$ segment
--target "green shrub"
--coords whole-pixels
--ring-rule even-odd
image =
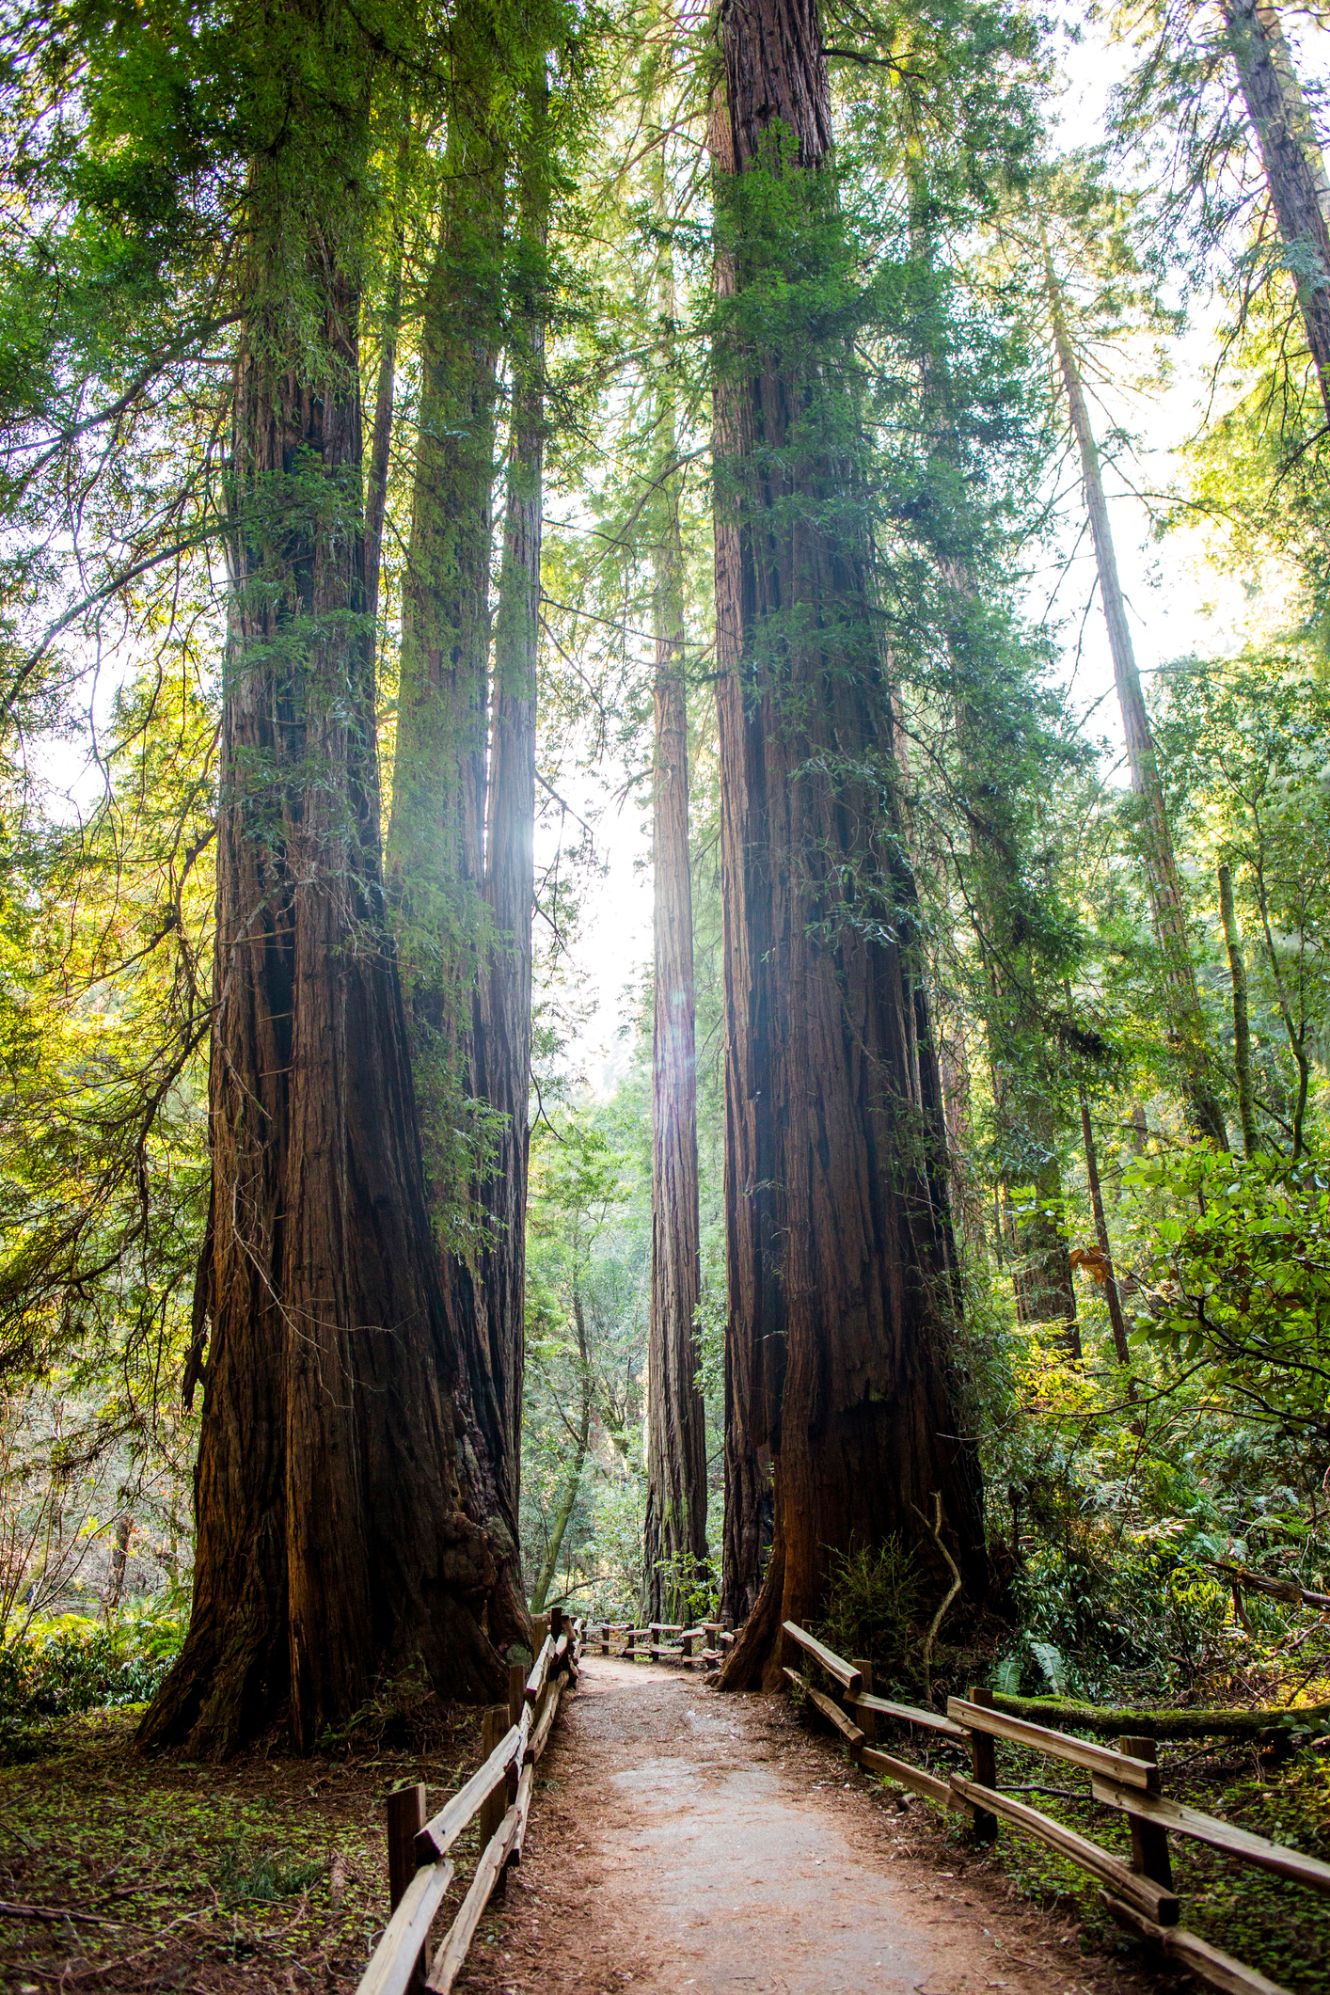
[[[183,1641],[184,1621],[182,1614],[171,1610],[128,1614],[109,1624],[74,1614],[43,1620],[9,1636],[0,1647],[0,1736],[20,1732],[41,1721],[148,1701],[163,1681]]]
[[[850,1659],[871,1659],[879,1686],[910,1681],[912,1655],[917,1656],[922,1593],[913,1555],[894,1536],[873,1547],[863,1546],[831,1554],[824,1617],[817,1632],[838,1654]]]

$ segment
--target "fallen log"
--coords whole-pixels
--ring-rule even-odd
[[[1324,1726],[1330,1719],[1330,1702],[1298,1707],[1246,1709],[1242,1708],[1140,1709],[1129,1707],[1097,1707],[1057,1698],[1027,1698],[994,1691],[992,1700],[997,1710],[1046,1726],[1068,1726],[1107,1737],[1127,1734],[1166,1740],[1217,1738],[1257,1738],[1271,1730]]]

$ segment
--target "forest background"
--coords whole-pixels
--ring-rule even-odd
[[[1326,229],[1315,14],[1169,4],[1046,19],[981,0],[827,11],[844,264],[772,299],[792,340],[834,316],[853,354],[867,497],[893,670],[897,756],[950,1141],[947,1158],[963,1291],[966,1429],[982,1457],[1000,1612],[982,1639],[1002,1690],[1125,1702],[1307,1703],[1330,1676],[1325,1630],[1297,1591],[1330,1591],[1330,684],[1326,677],[1326,350],[1317,348],[1330,265],[1289,242],[1233,39],[1278,32],[1276,65]],[[391,872],[411,656],[402,602],[410,588],[431,342],[462,278],[495,376],[493,432],[430,473],[470,484],[485,647],[512,635],[502,612],[537,430],[542,462],[526,1369],[521,1399],[521,1589],[538,1610],[716,1612],[725,1579],[724,1035],[710,414],[716,340],[709,114],[715,65],[706,15],[461,7],[373,26],[388,50],[370,118],[362,395],[379,514],[377,737]],[[220,46],[230,15],[151,7],[8,10],[3,294],[4,786],[0,853],[0,1723],[14,1736],[159,1689],[188,1623],[206,1227],[225,421],[217,413],[234,357],[223,296],[242,139]],[[697,1027],[696,1378],[706,1483],[704,1560],[651,1550],[648,1393],[653,1227],[653,1010],[646,825],[659,802],[663,676],[684,703]],[[975,1630],[941,1625],[935,1569],[903,1540],[846,1548],[820,1624],[916,1695],[962,1670]],[[424,1134],[435,1235],[465,1267],[504,1236],[470,1188],[498,1177],[499,1114],[453,1063],[448,1027],[427,1043],[436,1100]],[[486,239],[476,147],[501,142],[512,204]],[[1094,480],[1129,576],[1124,617]],[[435,974],[402,931],[408,993]],[[440,212],[453,212],[453,261],[437,256]]]

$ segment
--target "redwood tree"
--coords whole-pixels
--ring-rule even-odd
[[[496,1556],[459,1479],[455,1364],[429,1232],[403,1010],[385,918],[380,859],[372,628],[366,614],[358,324],[368,150],[369,48],[350,8],[290,0],[267,16],[269,70],[249,177],[228,497],[230,586],[224,673],[214,1029],[211,1068],[212,1197],[197,1306],[209,1332],[196,1489],[198,1530],[193,1612],[184,1651],[142,1725],[144,1740],[224,1753],[281,1719],[304,1750],[397,1672],[423,1668],[441,1691],[481,1697],[499,1688],[500,1661],[484,1630]]]
[[[668,460],[659,472],[653,610],[655,651],[653,812],[654,930],[652,1257],[647,1369],[647,1494],[645,1544],[647,1619],[672,1620],[686,1609],[690,1583],[702,1574],[707,1556],[705,1412],[698,1384],[694,1323],[700,1296],[700,1239],[696,1082],[696,1024],[690,848],[683,554],[679,515],[681,473],[671,466],[677,451],[669,396],[665,396],[663,440]]]
[[[468,0],[450,21],[446,140],[435,246],[424,295],[411,526],[403,584],[398,715],[388,847],[390,894],[401,961],[424,1143],[427,1195],[451,1333],[462,1358],[477,1474],[486,1483],[503,1552],[500,1616],[509,1637],[522,1635],[517,1519],[521,1361],[521,1177],[515,1147],[525,1143],[525,1013],[529,1008],[529,948],[511,904],[530,894],[529,838],[502,813],[533,780],[533,694],[524,677],[527,573],[540,558],[529,510],[534,493],[538,524],[539,470],[529,382],[516,409],[507,566],[512,604],[498,706],[492,706],[490,682],[492,507],[497,435],[498,360],[503,334],[506,189],[515,50],[501,47],[494,10]],[[491,1227],[481,1184],[506,1164],[518,1199],[517,1223]],[[495,916],[516,923],[496,955]],[[486,1101],[487,1067],[492,1066],[501,1101]],[[490,1310],[485,1294],[496,1282],[503,1307]],[[487,845],[498,856],[493,879],[487,878]],[[509,1043],[487,1044],[488,1023]],[[490,753],[491,722],[501,730]]]
[[[721,696],[722,862],[726,917],[729,1330],[747,1437],[772,1460],[774,1530],[769,1571],[724,1675],[733,1688],[775,1678],[783,1620],[818,1614],[828,1550],[896,1537],[919,1544],[935,1492],[970,1592],[982,1589],[985,1568],[978,1461],[962,1432],[954,1364],[955,1292],[938,1079],[918,960],[915,896],[898,829],[882,624],[872,589],[870,527],[848,333],[854,286],[830,158],[831,122],[821,23],[813,0],[725,0],[719,17],[725,104],[713,127],[720,250],[716,343],[717,617]]]

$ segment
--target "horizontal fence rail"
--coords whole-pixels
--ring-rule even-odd
[[[832,1726],[858,1764],[938,1804],[967,1815],[978,1838],[993,1840],[1002,1821],[1035,1837],[1098,1880],[1103,1905],[1123,1924],[1161,1949],[1170,1963],[1229,1995],[1287,1995],[1278,1985],[1181,1925],[1169,1845],[1170,1834],[1199,1842],[1241,1863],[1261,1868],[1330,1896],[1330,1864],[1185,1805],[1162,1793],[1155,1738],[1132,1734],[1109,1744],[1085,1740],[995,1707],[991,1693],[973,1687],[966,1698],[949,1697],[945,1715],[873,1694],[871,1664],[843,1659],[798,1624],[786,1621],[782,1631],[801,1658],[801,1668],[785,1666],[784,1674],[810,1707]],[[996,1757],[998,1743],[1046,1754],[1089,1775],[1087,1798],[1125,1817],[1132,1837],[1129,1861],[999,1787]],[[876,1730],[884,1719],[968,1750],[970,1773],[934,1774],[879,1748]],[[812,1679],[819,1670],[826,1685]]]
[[[629,1623],[596,1622],[589,1625],[585,1641],[603,1656],[617,1654],[628,1660],[668,1664],[710,1672],[718,1669],[735,1638],[734,1630],[718,1622],[708,1622],[689,1627],[678,1624],[653,1623],[638,1628]]]
[[[394,1791],[387,1803],[390,1918],[358,1986],[357,1995],[447,1995],[457,1981],[485,1908],[512,1863],[520,1862],[534,1787],[535,1767],[549,1739],[565,1685],[576,1682],[584,1637],[583,1621],[569,1623],[557,1608],[538,1629],[537,1654],[529,1675],[520,1664],[510,1671],[509,1702],[486,1711],[484,1721],[485,1761],[435,1815],[426,1819],[424,1785],[418,1784]],[[426,1968],[428,1937],[456,1872],[449,1853],[458,1838],[478,1817],[482,1849],[473,1877],[446,1934]]]

